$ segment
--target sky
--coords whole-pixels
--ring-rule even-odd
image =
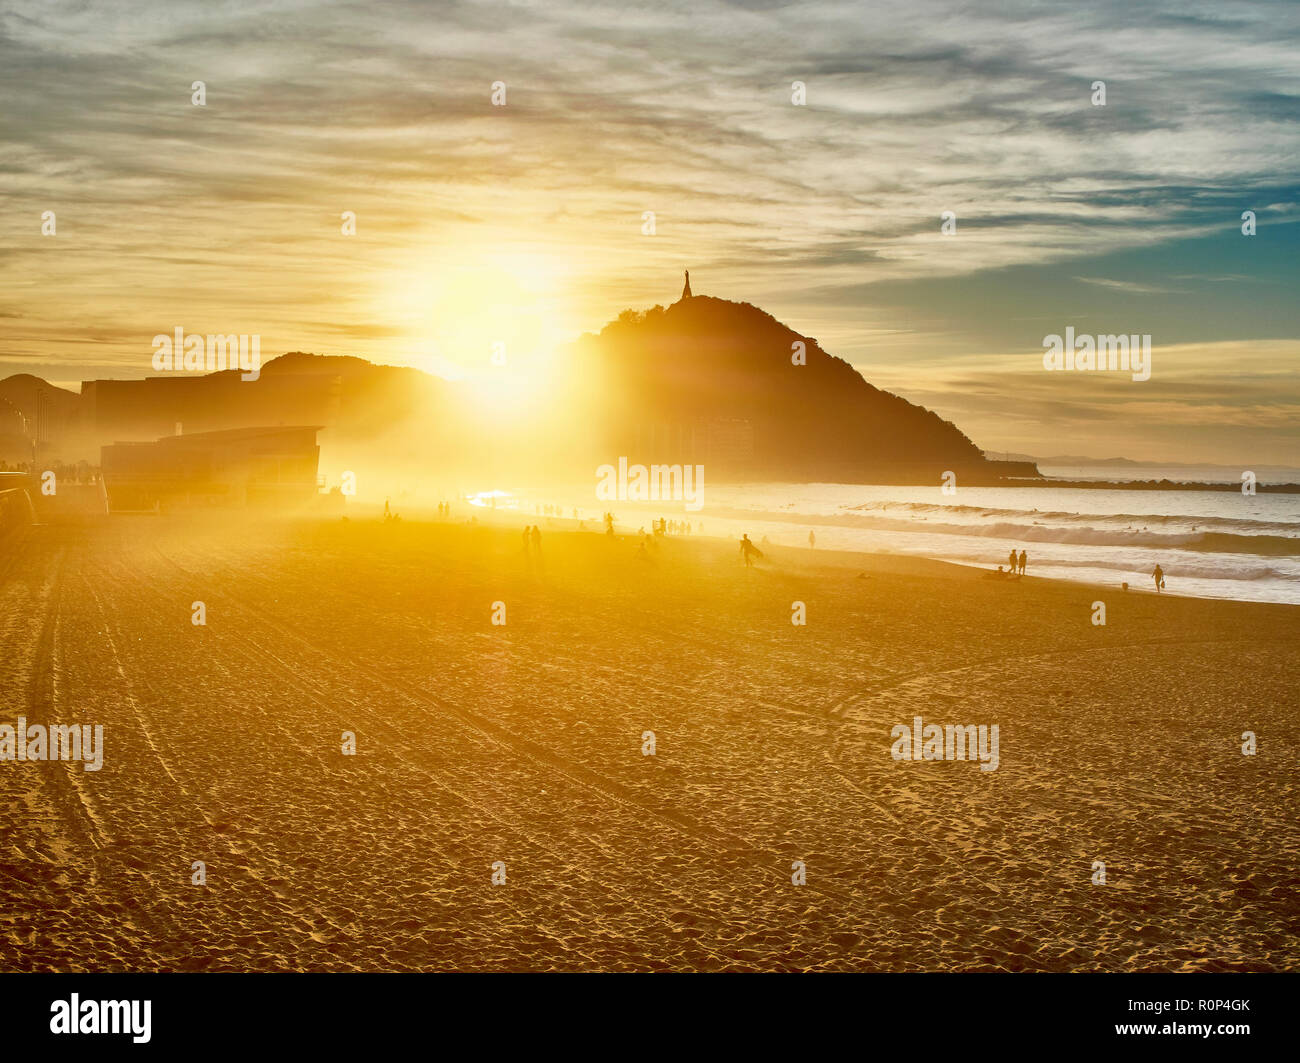
[[[754,303],[857,367],[869,381],[938,411],[988,451],[1239,464],[1300,464],[1300,3],[872,3],[554,0],[517,3],[129,2],[3,1],[0,12],[0,376],[27,371],[75,388],[81,379],[147,376],[157,333],[257,333],[264,360],[289,350],[355,355],[461,377],[487,374],[495,343],[524,380],[557,347],[631,309],[674,302],[688,267],[695,293]],[[1075,333],[1151,335],[1152,376],[1044,370],[1045,336]],[[55,212],[55,235],[41,233],[45,211]],[[1255,236],[1241,232],[1246,210],[1255,212]]]

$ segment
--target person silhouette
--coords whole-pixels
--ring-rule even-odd
[[[745,563],[746,567],[752,567],[754,557],[760,558],[763,556],[761,551],[755,546],[749,538],[746,532],[740,542],[740,551]]]
[[[1017,554],[1014,548],[1010,551],[1009,558],[1009,571],[1014,572],[1017,570],[1018,563]]]
[[[1027,553],[1023,550],[1020,552],[1018,565],[1020,574],[1023,575],[1026,573],[1027,561]]]
[[[1164,587],[1165,583],[1163,570],[1157,562],[1152,574],[1158,594]]]

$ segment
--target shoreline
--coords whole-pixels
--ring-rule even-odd
[[[457,516],[450,519],[437,517],[433,510],[415,509],[411,518],[403,516],[401,523],[426,524],[454,524],[468,521],[463,514],[467,511],[486,527],[522,527],[540,522],[543,528],[604,537],[597,519],[524,514],[522,510],[496,510],[486,507],[471,507],[460,501]],[[1293,609],[1300,608],[1300,603],[1264,601],[1166,590],[1158,595],[1150,584],[1150,574],[1135,573],[1128,589],[1091,580],[1074,580],[1056,576],[1037,575],[1032,570],[1032,560],[1031,569],[1021,580],[1004,580],[1009,584],[1033,580],[1089,589],[1102,594],[1149,595],[1154,598],[1174,598],[1212,602],[1231,602],[1253,605],[1270,605]],[[990,577],[989,582],[998,582],[995,574],[999,561],[988,565],[888,550],[848,550],[832,547],[810,547],[777,543],[765,546],[759,541],[760,548],[812,558],[839,555],[846,557],[889,559],[893,561],[942,566]],[[817,521],[807,520],[807,515],[766,513],[752,522],[808,523],[853,527],[849,521],[839,522],[832,516],[823,516]],[[689,535],[669,535],[664,538],[672,542],[709,541],[737,546],[738,538],[694,531]],[[713,519],[744,523],[746,510],[723,510],[711,515]],[[640,532],[616,523],[616,537],[631,540],[634,547]],[[365,505],[361,519],[374,518],[382,522],[382,507]],[[579,531],[580,523],[588,526]]]
[[[1236,482],[1149,480],[1104,481],[1092,480],[1062,480],[1046,478],[1042,481],[1030,480],[1023,482],[1007,482],[995,486],[1046,488],[1106,489],[1113,490],[1239,492],[1242,486],[1240,481]],[[1256,493],[1300,494],[1300,483],[1267,484],[1262,482],[1255,485]]]

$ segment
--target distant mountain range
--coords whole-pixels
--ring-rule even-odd
[[[1231,480],[1237,480],[1245,466],[1202,462],[1142,461],[1119,457],[1101,459],[1076,455],[1033,456],[998,452],[986,452],[986,456],[1012,461],[1032,462],[1041,468],[1069,469],[1074,468],[1096,468],[1122,471],[1129,470],[1190,470],[1196,472],[1220,471]],[[1300,469],[1292,465],[1268,463],[1255,463],[1253,467],[1293,475],[1300,473]]]
[[[265,363],[258,381],[242,381],[237,372],[84,382],[80,397],[25,374],[0,381],[0,399],[25,419],[29,453],[40,401],[42,450],[62,460],[96,460],[99,445],[173,434],[273,424],[321,425],[321,449],[397,464],[413,472],[507,472],[518,482],[541,475],[589,477],[594,466],[625,456],[634,463],[704,463],[712,479],[785,479],[795,481],[935,483],[950,469],[962,483],[996,482],[1001,475],[1037,475],[1031,464],[991,461],[956,426],[930,411],[871,385],[854,368],[751,304],[691,295],[668,307],[625,312],[595,335],[584,335],[559,357],[547,401],[510,419],[479,413],[464,386],[411,368],[376,365],[364,359],[293,352]],[[5,409],[0,406],[0,439],[5,429]]]

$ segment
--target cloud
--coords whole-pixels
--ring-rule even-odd
[[[877,369],[869,376],[879,386],[904,392],[908,397],[954,419],[978,444],[989,450],[1037,453],[1072,453],[1102,457],[1122,452],[1149,460],[1294,465],[1300,452],[1300,387],[1293,369],[1300,356],[1300,339],[1175,345],[1153,348],[1151,379],[1138,383],[1125,373],[1046,372],[1042,369],[1041,350],[968,357],[911,371]],[[1008,395],[1014,397],[1015,417],[1007,417]]]
[[[1138,295],[1145,294],[1170,294],[1177,290],[1148,284],[1104,278],[1080,277],[1073,278],[1082,283],[1094,285],[1112,290]]]
[[[684,265],[708,292],[751,300],[803,326],[858,363],[943,357],[1007,343],[991,313],[1019,269],[1060,270],[1121,307],[1181,291],[1160,262],[1118,274],[1099,260],[1235,231],[1242,209],[1259,211],[1262,248],[1269,228],[1295,223],[1300,9],[1288,4],[1190,2],[1174,15],[1115,0],[1092,5],[976,4],[914,0],[876,3],[666,2],[391,3],[209,0],[94,5],[56,0],[11,0],[0,15],[0,197],[0,279],[25,331],[0,334],[0,355],[39,350],[53,363],[76,364],[89,318],[104,339],[94,361],[134,371],[141,354],[134,337],[193,322],[275,338],[277,345],[387,358],[412,347],[388,312],[393,288],[424,272],[435,289],[461,254],[484,248],[547,256],[572,277],[571,333],[598,327],[621,309],[670,299]],[[1287,332],[1286,319],[1250,310],[1260,274],[1191,261],[1179,271],[1254,276],[1221,326]],[[1079,297],[1061,290],[1008,316],[1061,318]],[[959,310],[942,305],[949,280],[967,277],[984,287]],[[40,211],[57,211],[58,237],[39,236]],[[341,211],[358,213],[357,237],[339,236]],[[190,106],[192,81],[207,83],[207,107]],[[956,236],[938,232],[943,210],[958,215]],[[641,214],[656,212],[657,236],[640,236]],[[490,86],[506,82],[508,106],[491,106]],[[807,106],[791,103],[792,81],[807,84]],[[1106,106],[1090,102],[1093,81],[1107,82]],[[1294,264],[1271,283],[1285,288]]]

